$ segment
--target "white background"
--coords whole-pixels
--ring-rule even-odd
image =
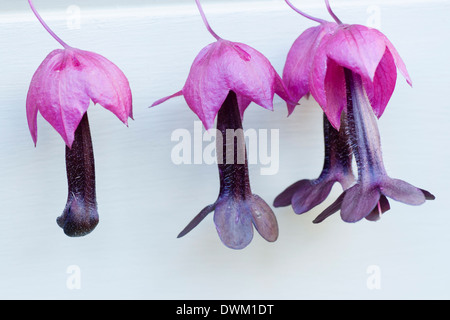
[[[202,48],[214,40],[204,27],[193,1],[66,1],[34,0],[42,16],[59,36],[72,46],[104,55],[122,69],[130,81],[134,103],[134,119],[127,128],[111,113],[99,106],[91,106],[89,112],[95,156],[100,223],[93,233],[83,238],[68,238],[54,221],[63,211],[67,195],[63,141],[48,123],[38,116],[38,142],[35,148],[26,123],[25,102],[29,83],[35,70],[50,51],[60,47],[38,23],[25,1],[0,1],[0,299],[377,299],[449,299],[450,191],[449,152],[450,32],[448,19],[450,1],[331,1],[336,14],[346,23],[370,24],[374,12],[379,14],[380,28],[392,41],[404,59],[413,81],[413,89],[399,75],[396,89],[385,113],[379,122],[385,163],[388,173],[434,193],[437,199],[416,208],[391,201],[391,210],[378,222],[344,223],[337,214],[317,226],[311,221],[341,193],[340,187],[336,185],[327,201],[310,212],[297,217],[290,207],[275,209],[280,231],[279,239],[274,243],[265,242],[256,232],[251,244],[243,250],[230,250],[220,242],[210,215],[188,235],[178,240],[176,236],[203,207],[215,201],[219,185],[217,169],[214,165],[174,165],[170,156],[175,143],[169,140],[173,131],[182,127],[192,131],[196,118],[181,96],[153,109],[147,108],[151,103],[182,88],[193,59]],[[252,103],[244,116],[244,128],[280,129],[280,169],[277,175],[261,176],[258,165],[250,165],[251,189],[270,204],[278,193],[297,180],[317,177],[322,167],[323,153],[321,110],[315,102],[305,102],[288,118],[285,104],[275,96],[275,112],[270,112]],[[316,24],[299,16],[282,1],[220,1],[203,0],[204,9],[214,30],[224,38],[248,44],[265,54],[280,74],[290,46],[303,30]],[[309,14],[330,20],[323,2],[303,0],[293,2]],[[67,288],[68,267],[79,266],[81,289]],[[380,288],[371,290],[367,285],[369,266],[376,266],[380,272]],[[74,16],[67,8],[73,4],[80,9],[80,16]]]

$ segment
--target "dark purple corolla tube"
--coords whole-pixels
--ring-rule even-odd
[[[253,238],[253,225],[265,240],[272,242],[278,238],[278,225],[274,213],[265,201],[251,192],[248,170],[245,142],[242,132],[242,122],[236,95],[233,91],[230,91],[217,116],[217,129],[223,139],[217,139],[217,158],[220,181],[220,188],[219,195],[215,203],[207,206],[198,214],[177,237],[182,237],[194,228],[210,213],[214,210],[214,222],[221,241],[227,246],[234,249],[241,249],[247,246]]]
[[[347,222],[356,222],[364,218],[375,220],[384,212],[389,209],[389,203],[386,197],[411,205],[419,205],[428,200],[433,200],[434,196],[427,191],[418,188],[402,180],[390,178],[387,174],[383,163],[380,139],[376,118],[366,94],[365,94],[361,76],[345,68],[345,76],[347,91],[347,115],[351,142],[358,170],[358,179],[355,185],[344,191],[338,199],[329,207],[322,212],[313,222],[319,223],[332,214],[340,210],[342,219]]]
[[[74,141],[71,148],[66,146],[66,168],[68,184],[68,199],[64,210],[61,216],[57,218],[58,225],[63,229],[65,234],[72,237],[83,236],[91,232],[97,225],[99,221],[99,216],[97,210],[95,179],[95,167],[93,150],[87,113],[83,117],[74,135]]]

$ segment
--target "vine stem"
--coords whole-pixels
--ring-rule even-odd
[[[335,14],[332,10],[328,0],[325,0],[326,6],[329,13],[336,22],[337,23],[341,25],[342,23],[342,22]]]
[[[37,11],[33,4],[32,0],[28,0],[29,6],[30,4],[31,9],[39,21],[42,25],[53,38],[57,41],[66,49],[70,48],[71,47],[67,44],[53,32],[50,28],[42,18]]]
[[[214,38],[216,38],[216,40],[221,40],[221,37],[220,37],[213,31],[208,22],[206,18],[206,16],[203,10],[199,0],[195,0],[200,13],[203,21],[207,29]]]
[[[285,0],[286,3],[295,11],[306,18],[311,19],[309,20],[315,21],[321,24],[326,22],[325,20],[314,17],[307,14],[295,7],[289,0]]]

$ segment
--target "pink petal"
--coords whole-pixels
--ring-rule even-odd
[[[182,91],[181,90],[171,95],[160,99],[154,102],[150,107],[153,107],[157,105],[161,104],[166,101],[172,98],[183,95]]]
[[[99,103],[117,115],[125,124],[129,115],[131,118],[131,91],[127,80],[121,71],[113,64],[101,56],[94,53],[71,48],[62,50],[55,50],[46,57],[33,76],[27,96],[27,117],[30,131],[36,144],[37,138],[37,128],[36,124],[37,110],[51,124],[64,140],[67,146],[71,147],[74,137],[74,133],[82,117],[88,108],[90,99],[95,103]]]
[[[329,121],[333,127],[337,130],[339,130],[341,121],[341,117],[342,111],[346,108],[347,102],[346,84],[345,81],[344,69],[335,62],[329,58],[327,65],[327,71],[325,79],[325,90],[327,102],[325,107],[323,109]]]
[[[244,115],[244,113],[246,109],[250,104],[251,103],[251,99],[247,97],[242,95],[238,95],[237,98],[237,100],[240,112],[241,119],[243,119]]]
[[[331,24],[327,24],[328,28],[324,31],[314,55],[312,66],[309,78],[309,85],[310,93],[321,107],[325,110],[327,109],[327,99],[325,87],[325,79],[327,72],[328,59],[327,54],[327,46],[328,40],[332,37],[333,33],[337,30],[338,26],[337,24]]]
[[[298,101],[304,96],[310,92],[309,84],[310,82],[310,74],[315,56],[320,44],[324,37],[332,32],[337,26],[335,23],[325,23],[315,27],[309,28],[300,35],[294,42],[288,54],[283,72],[283,80],[293,100]],[[288,103],[289,115],[294,109],[296,104]]]
[[[400,71],[400,72],[405,78],[407,82],[411,87],[412,85],[412,81],[410,77],[405,64],[400,56],[398,52],[393,45],[386,36],[376,29],[375,31],[379,33],[380,37],[383,37],[386,45],[393,57],[395,64]]]
[[[98,103],[115,114],[123,123],[127,124],[129,116],[132,119],[132,98],[131,91],[128,80],[120,69],[115,64],[98,54],[86,51],[76,50],[77,57],[84,68],[83,72],[85,84],[85,89],[86,93],[94,103]]]
[[[375,114],[378,118],[382,115],[393,93],[395,87],[397,75],[396,66],[392,55],[388,49],[386,49],[385,53],[376,71],[373,82],[369,79],[363,77],[363,85]]]
[[[44,60],[33,75],[28,92],[27,96],[26,105],[26,111],[28,124],[31,135],[36,146],[37,140],[37,114],[40,106],[44,104],[46,99],[46,96],[42,94],[40,82],[47,72],[48,65],[54,64],[58,62],[58,57],[62,54],[64,50],[59,49],[51,52]]]
[[[187,79],[182,91],[184,97],[188,105],[192,110],[200,119],[207,130],[214,127],[214,120],[216,115],[227,95],[229,90],[226,85],[223,75],[217,72],[218,67],[217,63],[221,58],[221,54],[220,41],[210,44],[202,49],[195,59],[192,65]]]
[[[298,105],[298,100],[295,100],[291,95],[283,81],[281,77],[276,73],[275,72],[274,91],[275,93],[284,100],[286,101],[288,108],[288,115],[289,115],[293,112],[293,108]]]
[[[54,50],[43,62],[38,69],[33,77],[30,87],[27,102],[27,110],[33,110],[32,104],[37,108],[42,115],[55,129],[61,136],[67,145],[71,147],[74,137],[74,133],[83,115],[86,111],[89,105],[89,99],[84,92],[84,88],[79,65],[72,52],[68,50]]]
[[[341,25],[336,31],[332,37],[327,42],[327,56],[332,59],[342,66],[351,70],[356,73],[373,80],[377,68],[380,61],[384,54],[386,47],[385,37],[380,35],[380,31],[360,25]]]
[[[229,46],[225,45],[226,49],[224,59],[228,66],[224,69],[225,75],[225,79],[230,90],[234,91],[238,95],[242,95],[250,99],[257,104],[269,110],[273,110],[273,99],[277,82],[277,73],[266,57],[256,50],[246,44],[238,43],[231,43],[236,47],[248,53],[251,59],[247,61],[243,59],[236,54],[236,50],[231,49]]]
[[[275,70],[268,60],[260,53],[247,45],[223,40],[219,40],[209,45],[202,50],[193,62],[188,78],[182,92],[188,105],[199,117],[207,129],[213,127],[216,115],[230,90],[237,94],[241,115],[251,101],[269,110],[273,110],[273,97],[276,91],[284,100],[290,97]]]

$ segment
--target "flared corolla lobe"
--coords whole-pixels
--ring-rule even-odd
[[[88,108],[91,100],[114,113],[125,125],[132,116],[132,96],[128,80],[120,69],[109,60],[98,54],[68,47],[64,49],[58,49],[51,52],[40,65],[32,78],[27,97],[26,106],[27,119],[30,131],[35,144],[37,140],[37,115],[38,111],[55,129],[61,136],[69,148],[73,144],[75,130]]]

